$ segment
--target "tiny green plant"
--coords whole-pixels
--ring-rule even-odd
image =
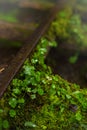
[[[16,115],[16,111],[13,109],[12,108],[9,112],[10,117],[15,117]]]
[[[8,120],[2,120],[0,117],[0,130],[3,130],[3,127],[5,129],[9,129],[9,124]]]
[[[24,125],[26,126],[24,127],[34,128],[37,126],[33,123],[28,121],[26,121]]]
[[[74,55],[69,58],[69,62],[72,64],[75,64],[77,62],[78,58],[78,54],[76,54]]]
[[[9,101],[9,105],[13,108],[15,108],[17,105],[17,99],[15,98],[10,98]]]

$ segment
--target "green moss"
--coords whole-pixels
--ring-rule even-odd
[[[69,83],[69,82],[63,79],[58,75],[54,75],[52,72],[51,68],[45,64],[45,56],[47,52],[47,47],[50,46],[55,46],[57,45],[54,39],[58,36],[60,40],[65,40],[65,42],[69,43],[67,44],[72,43],[72,39],[74,40],[76,44],[82,46],[81,42],[83,41],[83,42],[85,46],[84,33],[81,28],[82,23],[81,22],[80,16],[74,15],[72,15],[72,9],[68,8],[58,13],[58,14],[56,18],[53,22],[51,27],[47,34],[45,35],[48,39],[43,38],[40,40],[38,45],[29,59],[26,60],[18,75],[14,78],[7,91],[1,99],[0,102],[0,129],[4,129],[3,123],[6,124],[6,129],[11,129],[22,130],[26,129],[27,130],[61,130],[65,129],[70,130],[86,130],[87,128],[87,88],[81,89],[79,85]],[[71,61],[73,63],[76,61],[77,57],[73,57],[72,56]],[[83,26],[86,27],[86,25]],[[86,28],[85,31],[87,31]]]
[[[82,48],[85,49],[83,48],[87,47],[87,41],[86,43],[87,39],[86,35],[87,33],[87,24],[82,22],[80,14],[75,14],[73,13],[73,9],[68,7],[69,8],[66,8],[58,13],[55,20],[52,23],[50,28],[48,32],[48,36],[53,39],[57,38],[56,37],[62,41],[63,41],[67,44],[71,44],[75,45],[74,44],[78,46],[78,50]]]
[[[9,123],[10,129],[22,130],[26,129],[27,130],[58,130],[68,129],[71,130],[76,129],[78,130],[83,129],[81,130],[86,130],[87,126],[87,89],[80,89],[80,86],[79,86],[75,84],[68,83],[68,82],[57,75],[53,75],[50,67],[45,64],[45,55],[47,51],[47,49],[46,49],[48,45],[52,45],[53,46],[55,42],[49,41],[46,39],[42,38],[39,43],[30,59],[27,59],[24,64],[20,72],[17,77],[13,80],[8,89],[1,100],[0,101],[0,115],[1,121],[6,121]],[[2,128],[3,130],[3,126],[0,126]]]

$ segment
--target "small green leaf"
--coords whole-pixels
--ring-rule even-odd
[[[42,129],[45,130],[47,129],[47,126],[43,125],[41,125]]]
[[[31,59],[31,62],[34,64],[38,62],[38,61],[37,57],[36,59]]]
[[[18,88],[14,88],[16,89],[13,89],[13,93],[18,94],[22,93],[21,92]]]
[[[69,99],[71,99],[71,96],[68,94],[66,94],[66,98]]]
[[[78,55],[77,54],[73,56],[72,55],[69,59],[69,61],[71,64],[75,64],[78,59]]]
[[[26,91],[30,93],[31,92],[31,88],[27,87],[26,90]]]
[[[58,81],[58,77],[55,75],[54,77],[53,75],[53,80]]]
[[[77,112],[75,116],[76,116],[76,120],[80,121],[82,118],[82,116],[80,112]]]
[[[55,84],[52,84],[51,88],[52,87],[54,90],[56,88]]]
[[[9,103],[9,105],[13,108],[15,108],[17,104],[17,102],[16,98],[10,98]]]
[[[44,90],[40,88],[38,88],[38,93],[39,95],[43,95],[44,94]]]
[[[18,100],[18,103],[23,103],[24,105],[25,100],[26,99],[22,98]]]
[[[36,98],[36,94],[32,94],[31,97],[31,99],[35,99]]]
[[[49,41],[49,46],[51,46],[55,47],[59,44],[55,41],[51,41],[50,43]]]
[[[24,70],[25,74],[30,75],[32,75],[34,72],[34,67],[32,66],[26,66],[24,67],[25,71]]]
[[[11,117],[15,117],[16,115],[16,111],[12,109],[9,111],[10,118]]]
[[[47,51],[46,48],[40,48],[39,50],[41,54],[47,53],[45,52]]]
[[[77,91],[73,92],[74,95],[77,95],[81,93],[78,89]]]
[[[63,113],[65,109],[64,107],[61,107],[60,112]]]
[[[57,93],[59,97],[61,94],[61,92],[59,91]]]
[[[6,120],[4,120],[2,125],[4,126],[2,127],[6,129],[9,128],[9,122]]]
[[[31,92],[35,94],[37,91],[36,87],[35,89],[31,90],[33,91]]]
[[[24,125],[26,127],[31,127],[35,128],[37,126],[33,123],[28,121],[26,121]]]

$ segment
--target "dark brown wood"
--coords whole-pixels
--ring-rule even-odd
[[[46,16],[42,22],[39,26],[28,39],[27,39],[22,47],[14,58],[11,62],[9,66],[7,67],[6,68],[3,73],[0,74],[0,97],[2,96],[9,84],[12,80],[16,74],[19,70],[22,65],[26,59],[31,53],[33,49],[34,49],[42,35],[43,35],[49,26],[52,21],[55,17],[56,14],[61,7],[59,9],[58,6],[55,6],[53,9],[52,8],[48,14],[46,14]]]

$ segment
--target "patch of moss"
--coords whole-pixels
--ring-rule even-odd
[[[48,32],[48,36],[53,39],[57,38],[56,37],[62,41],[63,41],[67,44],[75,44],[77,45],[79,49],[78,50],[82,48],[83,50],[86,46],[87,48],[87,36],[86,38],[87,30],[87,24],[82,22],[80,14],[75,14],[73,13],[73,9],[68,7],[69,8],[66,8],[58,13],[55,19],[52,23]]]
[[[31,58],[26,60],[20,72],[17,76],[12,82],[8,88],[7,92],[4,95],[0,101],[0,121],[3,122],[7,121],[6,123],[10,125],[7,125],[6,129],[11,129],[22,130],[26,129],[27,130],[60,130],[67,129],[71,130],[75,129],[78,130],[83,129],[81,130],[86,130],[87,126],[87,89],[81,89],[79,85],[69,83],[65,80],[60,77],[61,76],[55,75],[53,74],[50,67],[46,65],[44,61],[45,59],[45,55],[47,51],[47,47],[48,45],[55,46],[55,42],[49,41],[46,39],[42,38],[39,43],[31,57]],[[0,125],[1,129],[3,129],[3,125]]]

